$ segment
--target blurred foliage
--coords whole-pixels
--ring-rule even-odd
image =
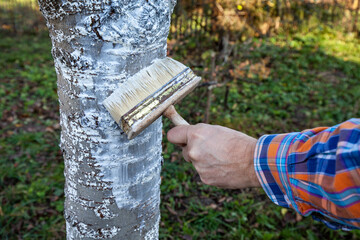
[[[46,29],[45,22],[39,10],[38,4],[37,0],[0,0],[0,30],[5,31],[8,33],[17,34],[21,34],[38,33]]]
[[[199,38],[203,36],[221,38],[224,34],[229,36],[231,41],[240,39],[244,41],[249,37],[269,36],[275,34],[286,32],[294,32],[308,28],[315,27],[320,23],[333,27],[337,27],[343,31],[359,33],[360,29],[359,14],[359,4],[358,0],[283,0],[202,0],[198,1],[192,0],[179,0],[173,15],[171,31],[170,37],[177,39],[191,36]]]
[[[170,38],[177,39],[183,39],[193,35],[199,38],[210,36],[220,38],[225,33],[230,36],[231,40],[240,39],[244,40],[251,37],[267,36],[281,32],[293,32],[305,27],[315,26],[320,22],[332,27],[338,27],[343,30],[349,32],[355,32],[359,35],[360,30],[359,11],[359,0],[353,0],[241,0],[178,0],[173,14],[170,32]],[[0,0],[0,30],[5,30],[16,34],[41,32],[46,28],[44,20],[39,10],[37,0]],[[197,42],[198,47],[201,47],[200,41]]]
[[[332,125],[360,115],[360,41],[356,32],[349,31],[336,16],[332,27],[331,13],[326,21],[303,6],[292,10],[304,13],[308,20],[290,30],[283,26],[275,29],[276,21],[270,24],[269,32],[263,34],[257,29],[265,19],[277,17],[276,6],[269,6],[273,1],[256,1],[259,6],[252,9],[249,1],[217,1],[223,9],[238,14],[242,12],[256,11],[258,15],[251,14],[253,23],[247,20],[249,30],[241,32],[240,25],[232,26],[231,19],[210,18],[205,32],[198,24],[206,24],[206,18],[196,22],[196,13],[189,21],[196,34],[178,35],[176,39],[170,37],[168,54],[192,67],[203,79],[203,84],[176,106],[180,113],[193,124],[203,121],[207,103],[207,91],[211,88],[210,122],[240,130],[255,137],[263,134],[296,131],[323,125]],[[50,51],[51,43],[46,32],[36,31],[16,25],[18,35],[14,35],[11,23],[9,28],[1,25],[0,40],[0,163],[0,239],[65,239],[65,225],[63,217],[64,183],[62,155],[58,147],[60,130],[56,89],[56,76]],[[168,142],[164,135],[163,148],[164,164],[162,174],[160,239],[360,239],[360,231],[347,232],[331,230],[310,218],[303,218],[290,209],[283,209],[272,204],[262,190],[222,190],[202,184],[193,167],[182,160],[181,150]],[[212,5],[204,9],[200,3],[193,8],[185,8],[189,12],[201,9],[204,14],[212,14]],[[223,21],[223,29],[212,29],[211,21]],[[171,123],[164,119],[164,133],[171,129]],[[38,16],[27,8],[18,8],[27,11]],[[228,40],[222,38],[229,31]],[[7,16],[3,10],[0,19]],[[338,1],[340,5],[351,1]],[[286,24],[285,12],[282,23]],[[179,32],[180,25],[174,24]],[[0,5],[6,1],[0,0]]]

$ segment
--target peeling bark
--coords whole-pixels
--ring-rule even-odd
[[[158,234],[160,193],[161,147],[161,118],[135,139],[129,141],[113,120],[101,103],[130,76],[147,66],[155,59],[166,57],[166,43],[170,22],[170,16],[176,1],[168,0],[39,0],[40,8],[47,22],[53,47],[52,52],[57,73],[61,123],[61,143],[65,164],[65,212],[67,239],[158,239]]]

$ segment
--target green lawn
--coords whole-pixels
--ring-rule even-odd
[[[264,39],[253,39],[243,44],[237,44],[227,62],[218,61],[215,78],[221,85],[213,89],[210,122],[241,130],[255,137],[268,133],[296,131],[321,125],[333,125],[360,114],[360,40],[350,34],[345,34],[326,28],[319,28],[310,33],[301,33]],[[12,37],[0,32],[0,151],[0,239],[64,239],[65,229],[63,215],[63,165],[61,152],[58,147],[59,139],[59,128],[58,104],[56,92],[56,77],[50,52],[51,44],[47,34],[18,36]],[[163,143],[164,157],[162,191],[160,239],[338,239],[342,237],[348,239],[360,239],[360,231],[345,232],[328,230],[323,224],[296,215],[294,211],[283,209],[272,204],[262,190],[223,190],[203,185],[191,165],[181,160],[181,150],[168,143],[165,138]],[[210,50],[196,53],[193,44],[181,44],[175,44],[170,51],[172,56],[195,68],[198,74],[209,80]],[[178,105],[178,109],[192,124],[203,121],[206,103],[206,88],[199,88]],[[164,120],[165,133],[170,127],[169,121]]]

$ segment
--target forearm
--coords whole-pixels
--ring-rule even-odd
[[[314,213],[319,213],[325,217],[329,226],[335,228],[339,227],[341,223],[343,228],[360,227],[359,221],[360,215],[360,180],[359,173],[360,157],[359,152],[360,120],[355,119],[331,128],[318,128],[297,133],[263,136],[258,140],[255,152],[254,166],[260,182],[267,194],[274,203],[284,207],[291,207],[303,215],[310,215]],[[329,225],[332,221],[336,225]]]

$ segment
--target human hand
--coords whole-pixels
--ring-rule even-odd
[[[169,141],[183,148],[183,155],[185,160],[192,163],[199,174],[202,181],[206,184],[224,188],[238,189],[248,187],[261,187],[256,175],[253,162],[255,149],[257,140],[243,133],[224,127],[205,124],[198,124],[187,126],[176,126],[167,133],[167,137]]]

